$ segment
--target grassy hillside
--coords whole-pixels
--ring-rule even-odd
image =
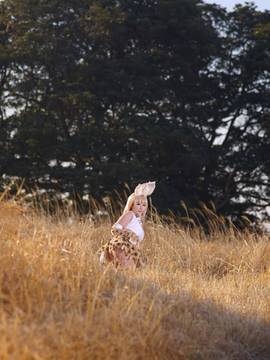
[[[0,299],[0,359],[193,359],[270,359],[270,244],[268,236],[249,233],[238,234],[232,227],[223,233],[213,230],[211,236],[206,237],[199,229],[185,231],[175,224],[166,225],[158,217],[147,224],[143,250],[150,261],[145,269],[117,271],[110,267],[103,268],[99,265],[96,252],[101,243],[110,236],[110,222],[96,224],[90,220],[80,221],[75,217],[51,218],[27,210],[11,202],[0,202],[0,280],[1,284]]]

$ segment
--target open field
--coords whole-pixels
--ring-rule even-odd
[[[167,225],[156,219],[147,223],[143,251],[148,257],[148,265],[142,270],[116,271],[110,267],[100,268],[96,252],[101,243],[106,241],[110,233],[110,223],[95,224],[88,219],[80,221],[75,217],[58,219],[27,211],[14,203],[1,201],[0,206],[0,241],[1,245],[0,278],[1,285],[0,300],[0,359],[157,359],[270,359],[270,240],[268,236],[249,233],[238,234],[231,227],[226,233],[214,232],[207,238],[197,229],[188,232],[176,225]]]

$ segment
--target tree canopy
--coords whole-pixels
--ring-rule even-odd
[[[48,192],[56,191],[82,197],[87,194],[100,198],[122,188],[126,182],[131,188],[141,181],[157,180],[157,190],[153,197],[159,210],[165,212],[169,209],[179,212],[181,200],[193,208],[201,202],[213,202],[219,213],[236,216],[263,210],[270,202],[268,183],[270,173],[269,138],[270,104],[269,100],[270,48],[270,12],[258,11],[254,4],[240,5],[230,12],[216,5],[210,5],[198,0],[23,0],[4,0],[0,5],[0,107],[1,145],[0,164],[1,174],[7,177],[23,178],[28,189],[35,186]]]

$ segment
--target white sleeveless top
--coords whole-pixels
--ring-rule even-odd
[[[144,231],[141,222],[141,220],[135,216],[134,212],[131,220],[126,227],[126,229],[129,229],[135,233],[138,237],[140,241],[142,241],[144,237]]]

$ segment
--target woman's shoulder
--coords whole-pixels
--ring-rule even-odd
[[[135,215],[133,211],[131,210],[127,211],[124,215],[125,217],[131,221],[134,215]]]

